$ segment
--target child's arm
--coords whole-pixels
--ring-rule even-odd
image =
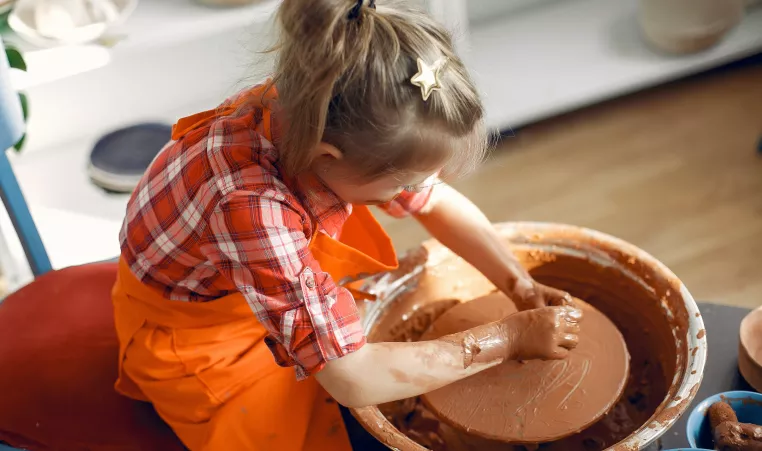
[[[574,303],[569,294],[537,283],[521,265],[500,238],[490,221],[470,200],[454,189],[445,184],[436,186],[437,193],[431,201],[431,205],[415,216],[419,222],[437,239],[476,268],[515,302],[521,310],[549,305],[565,305]]]
[[[327,362],[323,369],[316,374],[317,381],[340,403],[349,407],[364,407],[420,395],[494,366],[506,360],[561,359],[576,345],[581,313],[570,307],[547,307],[517,313],[497,322],[473,328],[463,332],[446,336],[436,340],[411,343],[369,343],[358,350],[341,358]]]
[[[269,332],[265,340],[279,366],[294,366],[299,380],[316,374],[320,383],[340,402],[349,406],[367,406],[417,395],[460,379],[509,359],[561,359],[576,343],[581,311],[568,307],[551,307],[521,312],[496,322],[437,340],[417,343],[366,343],[357,307],[349,291],[336,286],[329,274],[323,271],[310,250],[310,243],[304,225],[310,220],[297,206],[297,201],[276,190],[260,192],[234,192],[223,198],[211,216],[205,240],[200,247],[205,256],[243,294],[257,319]]]

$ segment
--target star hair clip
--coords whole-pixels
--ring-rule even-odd
[[[427,101],[433,91],[442,89],[440,78],[442,69],[444,68],[448,60],[445,56],[439,59],[430,65],[418,57],[417,60],[418,72],[410,79],[411,83],[421,89],[422,97],[424,101]]]

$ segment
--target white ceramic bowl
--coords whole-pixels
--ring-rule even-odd
[[[92,42],[103,36],[109,28],[126,20],[136,8],[138,0],[91,0],[89,4],[84,0],[18,0],[8,18],[8,24],[12,30],[24,39],[34,45],[41,47],[49,47],[65,45],[78,45]]]

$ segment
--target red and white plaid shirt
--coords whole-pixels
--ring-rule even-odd
[[[270,334],[266,340],[279,366],[296,366],[298,379],[304,378],[322,369],[325,363],[359,349],[365,342],[356,305],[350,293],[335,284],[311,254],[308,244],[315,231],[312,218],[316,219],[318,231],[336,238],[353,207],[341,201],[331,192],[324,188],[307,196],[303,187],[285,185],[278,164],[278,151],[263,135],[262,110],[252,106],[214,120],[202,138],[192,134],[169,143],[152,164],[131,197],[120,236],[122,255],[136,277],[146,284],[161,290],[166,298],[181,301],[198,302],[209,301],[237,291],[244,295],[257,318]],[[390,215],[400,217],[420,211],[428,202],[433,188],[429,187],[418,193],[404,193],[383,208]],[[237,101],[236,96],[222,105]]]

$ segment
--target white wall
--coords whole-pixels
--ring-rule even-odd
[[[177,45],[145,48],[138,51],[120,52],[117,47],[112,53],[112,61],[102,68],[28,89],[31,112],[28,127],[27,153],[84,137],[97,136],[120,126],[144,120],[160,120],[171,121],[177,118],[168,115],[184,110],[190,113],[199,108],[211,108],[235,90],[236,86],[256,72],[252,66],[257,57],[254,51],[248,51],[245,45],[252,32],[238,29],[212,36],[200,41],[190,41]]]

